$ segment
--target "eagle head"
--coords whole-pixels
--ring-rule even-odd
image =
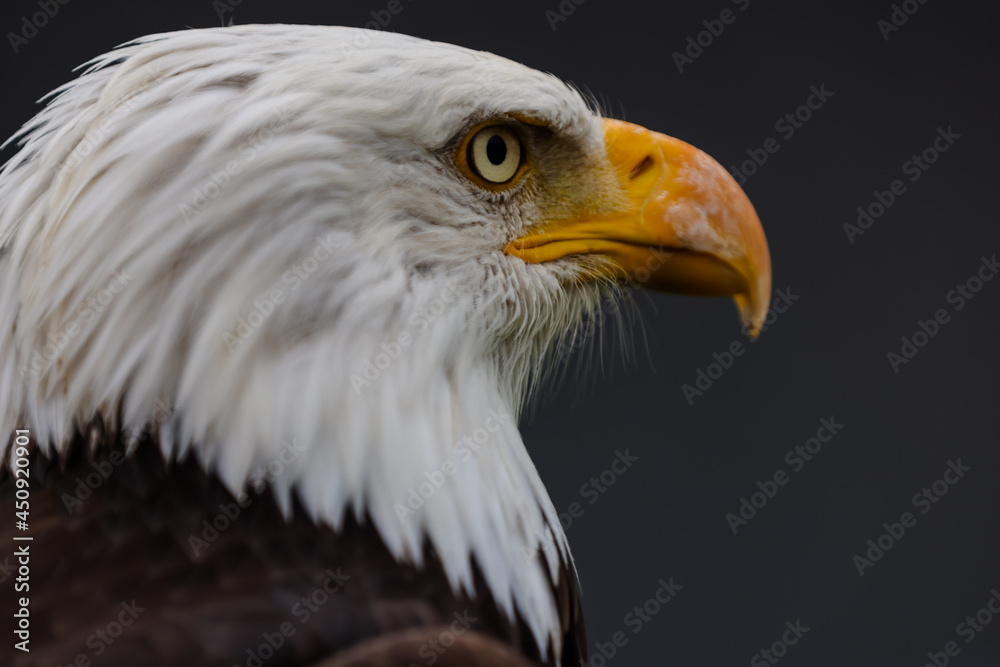
[[[373,524],[394,556],[419,564],[429,542],[456,588],[470,589],[476,566],[503,610],[520,613],[541,645],[560,646],[551,581],[570,558],[556,514],[518,434],[516,416],[559,342],[582,334],[605,296],[622,297],[628,284],[688,294],[733,296],[749,333],[759,330],[769,301],[771,263],[755,210],[729,174],[706,154],[679,140],[600,115],[577,91],[554,77],[496,56],[395,34],[328,27],[241,26],[150,35],[94,60],[80,78],[64,86],[19,135],[20,149],[0,173],[0,411],[4,423],[30,427],[43,453],[54,457],[96,417],[129,436],[130,447],[157,446],[169,461],[193,455],[235,494],[262,476],[287,512],[298,502],[314,520],[337,528],[350,512]],[[445,482],[427,486],[444,469]]]

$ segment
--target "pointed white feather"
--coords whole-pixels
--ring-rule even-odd
[[[45,452],[57,450],[97,413],[113,423],[120,405],[124,429],[147,422],[159,403],[172,408],[155,426],[165,456],[180,457],[191,449],[236,494],[290,442],[302,449],[269,484],[286,513],[294,493],[314,519],[339,527],[348,511],[369,517],[396,558],[420,563],[425,539],[435,548],[454,588],[472,591],[474,561],[503,611],[522,614],[540,647],[561,652],[561,632],[552,592],[560,561],[571,562],[559,521],[516,428],[516,418],[551,346],[593,311],[600,290],[566,292],[552,269],[510,259],[500,249],[531,220],[532,210],[509,211],[471,193],[469,184],[440,159],[440,151],[477,113],[518,112],[545,119],[554,130],[593,150],[601,150],[600,123],[576,92],[549,76],[494,56],[396,35],[336,28],[289,26],[245,26],[150,36],[92,61],[82,77],[62,87],[20,136],[20,149],[0,174],[0,314],[0,420],[30,429]],[[400,511],[448,460],[457,467],[416,511]],[[404,333],[411,341],[366,386],[357,384],[380,358]],[[471,456],[461,442],[509,414]],[[283,297],[260,321],[251,312],[278,291]],[[252,321],[248,337],[232,346],[233,336]]]

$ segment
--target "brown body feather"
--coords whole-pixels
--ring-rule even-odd
[[[522,666],[542,664],[538,648],[522,620],[509,621],[497,607],[477,570],[473,594],[454,594],[439,560],[428,547],[422,568],[396,562],[369,522],[349,516],[339,530],[313,524],[296,502],[291,519],[285,520],[269,490],[235,498],[194,460],[166,465],[155,442],[145,441],[130,458],[96,424],[88,431],[100,441],[93,450],[78,436],[61,462],[35,455],[31,467],[30,530],[21,534],[6,520],[0,530],[0,543],[11,546],[13,534],[31,535],[29,592],[14,594],[8,580],[2,606],[6,639],[0,647],[0,664],[21,667],[67,665],[146,665],[280,667],[296,665],[409,667],[413,665]],[[555,594],[566,638],[561,665],[579,665],[586,648],[575,575],[564,564]],[[30,654],[15,650],[11,640],[16,596],[30,597]],[[14,511],[13,477],[5,469],[0,480],[1,505]],[[11,580],[11,561],[3,562]]]

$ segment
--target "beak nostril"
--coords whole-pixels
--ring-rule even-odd
[[[647,155],[634,167],[629,174],[629,179],[634,180],[651,168],[653,164],[653,160],[651,156]]]

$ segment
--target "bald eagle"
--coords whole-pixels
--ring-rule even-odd
[[[79,78],[54,91],[45,108],[13,138],[19,148],[0,173],[0,419],[9,433],[0,488],[5,506],[25,511],[27,530],[3,520],[3,542],[30,535],[30,581],[3,605],[25,642],[3,641],[4,664],[23,665],[391,665],[577,665],[588,658],[576,574],[561,524],[517,429],[518,416],[564,344],[589,334],[603,298],[626,298],[630,284],[688,294],[733,297],[748,332],[759,331],[770,299],[770,259],[757,214],[730,175],[706,154],[679,140],[601,115],[580,93],[556,78],[493,55],[395,34],[330,27],[260,25],[175,32],[144,37],[95,59]]]

